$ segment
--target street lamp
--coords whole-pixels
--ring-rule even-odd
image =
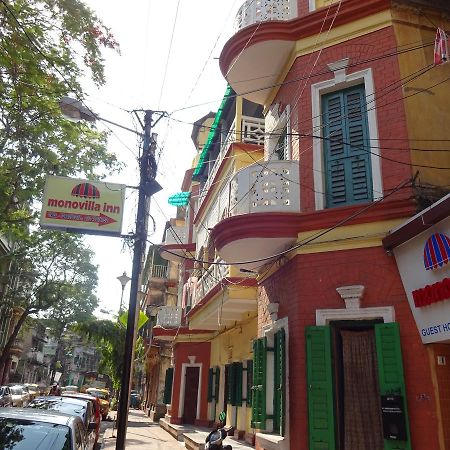
[[[130,388],[135,337],[136,319],[138,310],[137,303],[139,278],[142,267],[142,262],[145,252],[148,230],[149,203],[152,195],[162,189],[155,179],[157,169],[156,154],[156,136],[150,132],[153,127],[167,114],[161,111],[139,110],[144,113],[143,134],[131,129],[100,117],[84,106],[80,101],[64,97],[60,102],[61,111],[72,120],[87,120],[91,122],[101,120],[135,133],[142,138],[142,149],[139,160],[140,176],[138,188],[138,205],[136,217],[136,227],[134,235],[133,258],[127,325],[125,340],[125,345],[118,410],[116,450],[124,450],[126,434]],[[159,114],[158,119],[153,123],[153,114]]]
[[[124,291],[126,285],[131,279],[131,278],[127,276],[126,272],[124,271],[122,275],[117,277],[117,278],[121,284],[122,288],[120,304],[119,311],[119,318],[122,312],[123,299]]]

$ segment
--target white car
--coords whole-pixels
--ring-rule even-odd
[[[12,397],[12,406],[25,407],[27,406],[30,400],[30,395],[27,388],[21,385],[15,385],[10,388],[11,393]]]
[[[81,419],[77,416],[73,416],[65,414],[33,409],[11,408],[0,408],[0,418],[1,442],[1,449],[16,450],[34,449],[45,450],[84,450],[88,449],[86,441],[86,431]]]

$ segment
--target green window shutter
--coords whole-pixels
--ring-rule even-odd
[[[208,386],[207,397],[207,401],[210,402],[212,401],[214,397],[213,394],[213,385],[214,369],[212,368],[210,368],[208,372]]]
[[[242,388],[243,370],[243,366],[241,362],[236,362],[231,366],[233,366],[234,376],[234,403],[231,404],[234,406],[242,406]]]
[[[173,379],[174,369],[169,367],[166,371],[165,380],[165,386],[164,390],[163,403],[166,404],[170,404],[171,402],[172,389]]]
[[[227,404],[233,404],[233,395],[234,375],[233,368],[232,364],[229,364],[225,366],[227,385]]]
[[[407,410],[406,397],[406,391],[404,379],[400,338],[399,331],[399,327],[397,323],[384,323],[375,325],[375,332],[380,393],[381,395],[392,394],[400,394],[403,398],[405,412],[406,426],[408,441],[390,440],[384,440],[384,450],[396,449],[401,450],[411,450],[409,423]]]
[[[220,368],[218,367],[216,367],[215,376],[215,384],[214,388],[215,394],[215,399],[217,403],[219,401],[219,397],[220,379]]]
[[[280,329],[274,336],[275,353],[274,356],[274,431],[284,437],[285,419],[285,406],[286,384],[285,347],[285,329]]]
[[[373,200],[372,185],[370,144],[364,86],[358,86],[329,94],[322,97],[322,103],[324,130],[324,152],[326,183],[326,201],[327,207],[331,207],[362,202],[367,202]]]
[[[253,428],[264,430],[266,425],[266,365],[267,339],[264,337],[254,341],[253,348],[254,356],[253,369],[252,418],[252,424]]]
[[[331,350],[331,334],[329,326],[311,326],[306,328],[306,354],[307,370],[308,404],[309,450],[335,450],[335,430],[334,407]]]
[[[246,405],[251,407],[252,403],[252,397],[253,377],[253,360],[247,360],[247,386]]]

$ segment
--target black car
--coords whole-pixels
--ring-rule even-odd
[[[9,386],[0,386],[0,407],[7,407],[12,406],[12,397],[11,393],[10,388]]]

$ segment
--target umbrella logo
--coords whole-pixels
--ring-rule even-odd
[[[441,267],[446,264],[450,261],[450,238],[442,233],[435,233],[428,238],[424,247],[423,257],[424,259],[424,265],[426,270],[433,270]]]
[[[77,185],[72,189],[71,194],[72,196],[84,198],[100,198],[100,193],[97,187],[89,183],[85,182]]]

